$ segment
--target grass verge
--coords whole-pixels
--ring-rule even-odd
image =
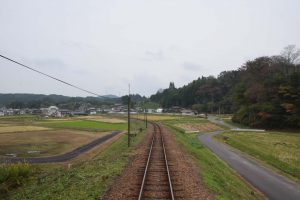
[[[272,166],[284,175],[300,183],[300,134],[294,133],[272,132],[226,132],[219,135],[215,136],[218,140],[231,146],[257,159],[265,164]]]
[[[128,148],[127,145],[127,139],[126,135],[123,136],[109,147],[92,159],[75,165],[71,169],[54,168],[50,165],[36,166],[36,173],[34,177],[31,177],[29,181],[21,187],[16,190],[10,192],[6,199],[29,199],[33,200],[54,199],[56,200],[61,199],[65,200],[68,199],[82,199],[86,200],[91,199],[97,199],[105,192],[107,188],[112,182],[116,176],[120,175],[122,170],[128,162],[129,157],[136,146],[140,142],[144,135],[143,133],[137,135],[132,141],[132,147]]]
[[[125,123],[109,123],[97,121],[93,121],[83,120],[81,121],[57,121],[40,123],[40,125],[53,128],[67,128],[83,130],[98,131],[103,131],[122,130],[126,130],[127,126],[127,124]]]
[[[11,190],[21,185],[24,181],[29,175],[31,171],[30,165],[26,163],[19,163],[15,164],[1,164],[0,167],[0,197],[1,199],[1,194],[5,195]]]
[[[259,199],[263,199],[260,193],[256,192],[222,161],[215,156],[212,152],[201,144],[196,138],[196,134],[184,134],[181,130],[176,128],[169,124],[166,124],[170,131],[175,137],[176,141],[180,146],[192,159],[195,163],[199,170],[199,173],[202,178],[204,185],[215,195],[216,199],[228,200],[231,199],[246,199],[250,200]]]

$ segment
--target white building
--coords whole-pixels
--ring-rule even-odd
[[[162,113],[163,111],[163,109],[161,108],[159,108],[157,109],[156,110],[157,113]]]
[[[61,114],[58,107],[54,106],[50,106],[48,109],[48,115],[50,116],[57,117],[61,117]]]

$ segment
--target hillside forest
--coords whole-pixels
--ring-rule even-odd
[[[173,82],[170,83],[169,88],[159,91],[150,97],[151,101],[158,103],[167,108],[174,106],[189,107],[199,113],[233,113],[233,121],[239,123],[252,127],[271,128],[300,128],[300,66],[299,62],[300,50],[294,45],[289,45],[282,51],[281,55],[259,57],[253,60],[248,61],[236,70],[221,72],[217,77],[211,76],[205,77],[201,77],[180,88],[176,88]]]

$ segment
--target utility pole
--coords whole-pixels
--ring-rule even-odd
[[[146,108],[146,129],[148,126],[148,112]]]
[[[130,85],[129,83],[129,87],[128,102],[128,147],[130,147],[130,138],[131,140],[130,135]]]

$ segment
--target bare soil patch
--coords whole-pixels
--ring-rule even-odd
[[[172,136],[168,133],[166,129],[163,129],[165,144],[167,149],[167,153],[173,188],[175,199],[193,199],[197,200],[208,199],[213,199],[210,193],[206,190],[202,184],[199,176],[196,169],[193,164],[176,144]],[[127,199],[125,200],[137,199],[139,193],[140,187],[142,180],[148,153],[152,137],[153,131],[153,126],[151,125],[143,142],[140,144],[127,167],[124,170],[120,177],[116,179],[114,183],[101,199],[110,200]]]

